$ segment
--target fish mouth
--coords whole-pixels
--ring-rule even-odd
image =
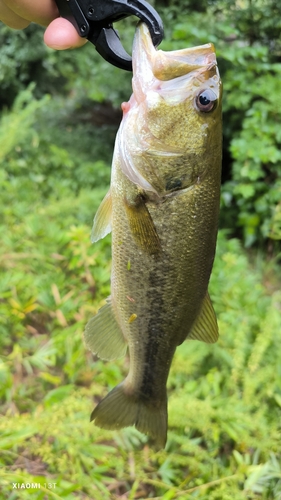
[[[204,80],[211,77],[217,72],[217,65],[214,45],[210,43],[201,46],[193,47],[175,51],[169,51],[157,50],[153,45],[149,31],[145,24],[140,23],[135,36],[133,51],[133,88],[137,80],[142,81],[143,91],[151,84],[152,80],[156,79],[163,82],[176,79],[192,73],[192,78],[198,74],[199,79],[204,73]]]

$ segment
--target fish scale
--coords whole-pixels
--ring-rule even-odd
[[[167,403],[166,384],[175,349],[186,339],[213,343],[219,338],[216,318],[208,293],[208,285],[215,253],[219,209],[221,164],[221,86],[212,45],[165,53],[154,48],[145,24],[137,29],[133,53],[133,96],[125,106],[123,120],[117,136],[113,161],[110,192],[102,203],[96,215],[92,235],[95,242],[112,229],[112,259],[111,298],[85,328],[85,342],[91,350],[105,360],[123,355],[127,344],[129,349],[130,367],[126,379],[109,393],[94,410],[91,417],[96,425],[111,429],[118,429],[131,425],[150,436],[154,445],[158,449],[165,446],[167,434]]]

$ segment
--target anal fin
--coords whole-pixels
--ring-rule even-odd
[[[97,315],[90,319],[90,320],[86,326],[84,334],[85,343],[88,348],[101,359],[110,360],[124,356],[127,348],[127,344],[123,334],[114,314],[112,307],[111,298],[109,297],[106,304],[98,311]]]
[[[215,343],[218,339],[219,335],[217,321],[214,309],[213,308],[210,297],[208,292],[207,292],[202,304],[201,310],[192,327],[191,332],[187,335],[187,340],[197,340],[208,343]]]
[[[91,238],[92,244],[103,238],[111,232],[111,225],[112,205],[111,194],[110,189],[102,201],[96,213],[91,234]]]

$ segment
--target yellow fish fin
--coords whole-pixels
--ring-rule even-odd
[[[139,398],[138,394],[133,392],[131,388],[128,390],[126,386],[126,380],[113,389],[97,406],[91,414],[91,420],[99,427],[107,429],[119,429],[134,425],[141,432],[150,436],[153,439],[152,446],[156,451],[165,447],[167,436],[167,398],[159,403],[150,405],[146,404]]]
[[[127,348],[127,343],[116,319],[112,307],[111,298],[109,297],[106,304],[98,311],[97,315],[90,319],[90,320],[86,326],[84,334],[85,343],[88,348],[101,359],[110,360],[124,356]]]
[[[111,225],[112,203],[111,194],[110,189],[102,201],[96,213],[91,234],[91,239],[92,243],[96,242],[101,239],[111,232]]]
[[[138,245],[145,251],[150,254],[159,254],[161,250],[161,246],[159,238],[151,216],[143,198],[141,195],[138,195],[134,203],[130,203],[125,198],[125,202],[126,211],[131,231],[134,238]]]
[[[215,312],[212,305],[210,297],[208,292],[207,292],[202,305],[201,310],[193,325],[190,333],[188,334],[187,339],[188,340],[192,339],[202,341],[208,343],[215,343],[218,339],[219,335],[217,322]]]

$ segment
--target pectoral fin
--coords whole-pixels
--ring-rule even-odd
[[[109,297],[106,304],[98,311],[97,315],[90,319],[85,329],[84,336],[86,346],[95,354],[102,359],[109,360],[115,359],[124,356],[127,348],[127,344],[119,325],[115,317],[110,297]]]
[[[150,254],[158,254],[161,250],[161,246],[159,238],[157,232],[150,214],[145,202],[145,201],[140,194],[136,199],[134,205],[125,200],[126,211],[131,231],[134,238],[138,245],[145,251]]]
[[[187,340],[193,339],[208,343],[215,343],[218,339],[219,335],[217,322],[215,312],[212,305],[208,292],[207,292],[202,305],[201,310],[197,318],[194,323],[191,332],[187,335]]]
[[[98,209],[95,216],[92,230],[91,235],[91,239],[92,243],[96,242],[104,237],[111,232],[111,225],[112,203],[110,189],[105,196]]]

